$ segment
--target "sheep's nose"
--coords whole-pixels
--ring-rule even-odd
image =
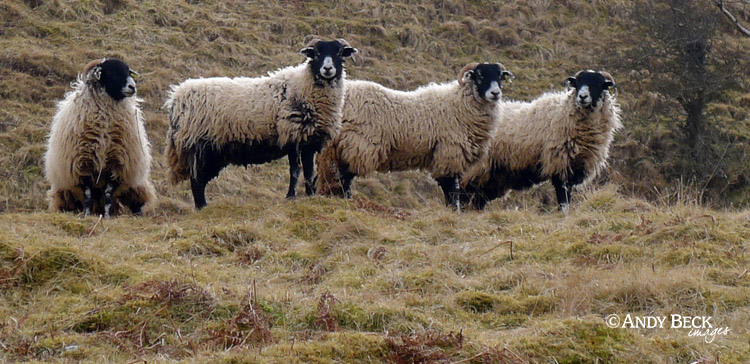
[[[128,85],[128,89],[135,91],[133,90],[135,90],[135,86],[133,85]]]
[[[491,91],[491,94],[496,97],[500,94],[500,91]]]
[[[326,72],[330,72],[331,71],[333,67],[329,66],[324,66],[323,68]]]

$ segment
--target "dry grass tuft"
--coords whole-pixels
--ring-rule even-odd
[[[136,301],[150,301],[161,305],[170,306],[179,304],[189,308],[188,314],[197,314],[208,310],[214,305],[214,298],[203,288],[198,286],[193,283],[182,283],[175,280],[170,281],[150,281],[125,288],[125,293],[121,299],[121,302]]]
[[[367,363],[437,361],[467,363],[682,363],[719,358],[723,364],[746,363],[750,353],[747,344],[750,212],[710,209],[697,204],[702,187],[688,182],[673,187],[659,174],[665,167],[657,154],[674,148],[660,118],[648,118],[650,129],[637,124],[632,114],[671,108],[669,101],[643,90],[650,76],[636,69],[631,77],[616,74],[628,132],[618,136],[606,183],[577,191],[568,214],[557,213],[553,190],[549,183],[489,204],[487,212],[458,213],[444,207],[438,186],[425,172],[380,173],[355,180],[353,200],[312,197],[284,201],[289,165],[284,159],[260,166],[226,168],[208,187],[209,207],[194,211],[188,185],[168,186],[162,152],[168,121],[162,106],[167,88],[189,77],[252,76],[303,61],[298,51],[311,36],[344,37],[361,52],[347,66],[348,77],[372,80],[397,89],[410,89],[432,82],[453,81],[463,64],[476,61],[501,61],[519,78],[503,91],[511,99],[527,100],[547,90],[561,90],[561,81],[579,68],[607,67],[596,60],[619,30],[620,2],[528,0],[514,2],[441,0],[328,2],[96,0],[0,0],[0,33],[0,243],[0,362],[66,362],[233,363],[324,362]],[[47,213],[42,161],[50,117],[84,64],[103,56],[119,56],[140,72],[139,89],[154,157],[152,178],[161,200],[152,215],[102,220]],[[679,330],[636,331],[608,329],[602,319],[610,313],[644,315],[713,315],[717,324],[734,330],[710,345]],[[727,101],[710,110],[734,141],[747,139],[748,91],[727,93]],[[749,195],[727,190],[726,199],[747,204]],[[738,186],[747,181],[740,168],[732,173]],[[251,280],[262,283],[241,298]]]
[[[410,217],[410,213],[404,210],[390,207],[379,204],[365,197],[360,195],[355,195],[352,199],[358,209],[360,209],[372,213],[394,218],[398,220],[405,220]]]
[[[324,292],[321,296],[318,302],[316,317],[314,324],[315,328],[324,330],[330,332],[337,331],[340,329],[337,321],[332,312],[332,308],[337,302],[335,296],[329,292]]]
[[[271,322],[257,302],[256,290],[254,285],[253,290],[246,295],[242,300],[243,304],[235,316],[224,324],[221,328],[214,330],[210,330],[210,334],[209,341],[223,349],[241,348],[251,344],[265,344],[272,343],[276,341],[270,330],[271,326]]]
[[[457,333],[451,332],[446,334],[436,331],[426,331],[409,335],[387,336],[386,343],[391,351],[389,358],[392,362],[399,364],[410,364],[433,363],[447,360],[455,355],[456,352],[462,347],[464,340],[462,330]]]

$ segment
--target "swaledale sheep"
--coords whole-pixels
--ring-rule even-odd
[[[319,181],[320,194],[351,196],[351,181],[356,176],[363,176],[375,171],[383,172],[419,169],[430,172],[444,192],[446,204],[450,206],[457,204],[458,178],[484,154],[495,123],[496,106],[502,95],[502,84],[512,76],[501,63],[472,63],[462,69],[456,82],[437,85],[433,84],[409,92],[397,91],[369,81],[348,81],[344,103],[341,132],[318,157]]]
[[[189,178],[195,205],[199,209],[206,205],[205,186],[227,165],[263,164],[285,156],[289,158],[290,180],[287,198],[295,198],[301,155],[307,196],[314,194],[314,156],[337,132],[340,126],[341,109],[344,92],[345,73],[343,67],[344,59],[358,51],[342,39],[334,41],[314,40],[299,52],[308,58],[303,64],[278,70],[266,77],[252,78],[219,78],[189,79],[173,87],[165,106],[169,113],[170,124],[166,139],[166,156],[170,171],[169,180],[173,185]]]
[[[564,81],[569,91],[547,93],[530,102],[503,102],[499,104],[498,125],[487,154],[464,178],[461,184],[466,193],[464,200],[470,200],[474,208],[482,210],[489,201],[505,195],[510,189],[521,190],[550,179],[555,188],[557,200],[561,210],[566,210],[571,200],[571,193],[574,186],[590,181],[606,166],[609,149],[615,134],[622,126],[619,107],[614,96],[615,81],[607,72],[581,71]]]
[[[57,112],[53,118],[45,158],[46,177],[51,186],[48,194],[50,211],[84,211],[85,217],[94,212],[105,216],[116,215],[124,205],[134,213],[140,213],[145,204],[148,208],[156,199],[155,189],[149,180],[151,158],[150,147],[144,127],[143,116],[139,106],[141,100],[135,97],[137,73],[121,60],[107,58],[90,62],[72,85],[74,90],[66,94],[65,99],[58,104]]]

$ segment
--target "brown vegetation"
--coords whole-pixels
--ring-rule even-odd
[[[454,80],[460,66],[472,61],[500,60],[519,78],[503,92],[509,97],[527,100],[546,90],[560,89],[563,79],[581,68],[601,68],[591,54],[604,54],[623,17],[622,1],[437,1],[271,2],[222,1],[0,0],[0,199],[0,362],[33,362],[264,363],[441,361],[467,363],[744,363],[750,354],[747,347],[750,291],[747,246],[750,239],[750,217],[747,210],[715,210],[695,202],[705,186],[662,173],[673,165],[675,104],[645,87],[650,74],[642,69],[616,73],[625,112],[625,132],[618,136],[608,183],[583,190],[567,216],[554,211],[549,185],[490,204],[486,212],[458,214],[441,206],[439,188],[423,173],[380,174],[356,181],[354,200],[307,198],[283,201],[288,172],[285,161],[245,169],[229,168],[207,190],[211,206],[197,213],[190,208],[188,186],[167,187],[162,152],[167,123],[161,107],[167,86],[188,77],[256,75],[302,60],[297,52],[311,36],[344,37],[361,52],[347,66],[350,77],[371,79],[390,87],[408,89],[428,82]],[[153,215],[102,220],[46,212],[41,158],[53,108],[86,61],[103,56],[120,56],[141,73],[139,92],[144,99],[148,135],[155,149],[154,182],[162,201]],[[603,318],[612,313],[710,315],[733,332],[709,345],[681,330],[608,329]],[[713,122],[735,143],[746,143],[749,134],[747,77],[738,77],[741,85],[708,107]],[[739,187],[750,168],[742,154],[726,154],[734,163],[725,176]],[[737,206],[748,203],[748,193],[729,188],[720,194]],[[732,3],[733,14],[747,24],[747,11]]]

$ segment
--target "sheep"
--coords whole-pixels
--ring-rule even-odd
[[[106,217],[118,214],[124,205],[134,214],[140,214],[144,207],[149,208],[156,200],[155,190],[149,179],[151,159],[150,146],[144,127],[144,118],[139,105],[142,100],[135,97],[137,72],[133,70],[123,61],[112,57],[91,61],[72,84],[73,88],[58,105],[56,113],[53,118],[45,156],[45,175],[52,188],[48,191],[49,210],[53,212],[84,210],[84,217],[93,213],[102,214]]]
[[[443,191],[447,206],[457,205],[458,178],[484,154],[495,123],[496,106],[502,95],[502,84],[513,76],[501,63],[472,63],[465,66],[459,74],[458,81],[442,84],[431,84],[409,92],[393,90],[369,81],[348,81],[344,102],[341,132],[318,157],[319,194],[351,197],[351,181],[356,176],[363,176],[375,171],[381,172],[417,169],[428,171],[436,180]]]
[[[165,106],[169,113],[170,126],[167,132],[165,153],[169,169],[169,180],[173,185],[189,178],[196,209],[206,207],[205,186],[227,165],[263,164],[285,156],[289,158],[290,179],[287,199],[295,198],[301,157],[305,179],[305,189],[308,196],[314,194],[314,156],[340,129],[341,108],[344,92],[345,73],[343,67],[344,59],[356,53],[357,49],[352,47],[343,39],[324,41],[315,39],[299,52],[308,58],[301,64],[277,70],[266,77],[212,78],[190,79],[172,88]]]
[[[560,209],[567,212],[573,187],[590,181],[606,167],[609,150],[615,134],[622,126],[620,112],[614,91],[616,87],[614,79],[609,73],[588,70],[579,72],[565,80],[567,91],[546,93],[530,102],[504,102],[499,105],[498,127],[491,141],[488,154],[461,181],[463,201],[481,211],[490,200],[503,196],[510,190],[522,190],[551,179]]]

